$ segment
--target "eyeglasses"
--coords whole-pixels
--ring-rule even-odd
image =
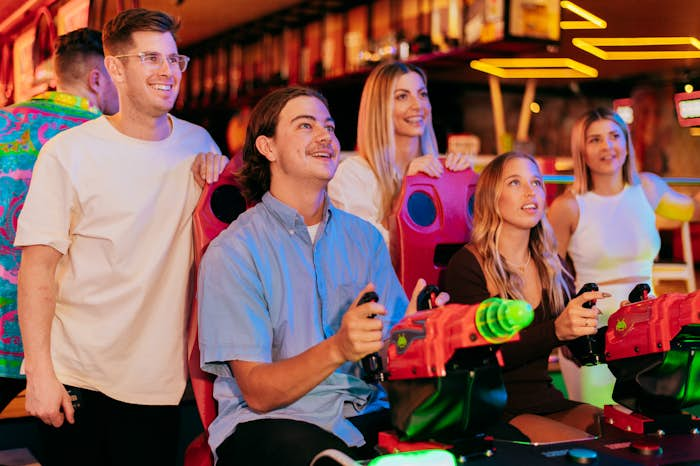
[[[162,66],[164,60],[167,60],[168,65],[172,67],[176,65],[182,73],[185,71],[190,60],[188,56],[178,54],[164,55],[161,52],[151,51],[141,52],[132,54],[116,55],[113,57],[118,58],[138,57],[141,63],[146,67],[153,70],[158,69]]]

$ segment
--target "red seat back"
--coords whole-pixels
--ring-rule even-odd
[[[537,161],[541,174],[546,175],[558,175],[556,167],[556,157],[537,157]],[[550,206],[554,200],[559,195],[560,191],[558,184],[548,183],[545,185],[546,205]]]
[[[419,278],[423,278],[430,284],[441,284],[441,274],[453,253],[471,239],[471,206],[478,176],[471,168],[457,173],[446,169],[440,178],[433,178],[423,174],[407,176],[404,180],[398,199],[394,217],[390,223],[390,229],[392,260],[399,279],[409,297]]]
[[[242,196],[234,175],[237,163],[233,159],[221,174],[218,181],[204,188],[193,215],[193,223],[195,262],[195,269],[198,270],[203,255],[209,243],[247,208],[246,202]],[[205,433],[193,441],[188,448],[185,457],[185,466],[209,466],[214,463],[206,441],[206,430],[217,415],[216,403],[213,397],[213,376],[202,371],[200,365],[200,354],[198,342],[198,305],[195,297],[190,315],[188,327],[188,362],[190,378],[196,402]]]

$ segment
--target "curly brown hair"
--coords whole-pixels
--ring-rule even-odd
[[[299,86],[291,86],[275,90],[263,97],[252,110],[247,127],[245,140],[243,148],[243,165],[236,175],[244,196],[249,203],[259,202],[264,194],[270,189],[271,177],[269,160],[259,152],[256,146],[256,141],[259,136],[274,137],[281,111],[289,101],[295,98],[305,96],[314,97],[320,100],[328,109],[328,102],[322,94],[311,88]]]

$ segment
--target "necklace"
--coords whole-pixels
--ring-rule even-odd
[[[505,260],[511,265],[515,267],[520,273],[524,273],[525,270],[529,264],[531,260],[531,254],[528,250],[528,257],[524,264],[518,264],[514,263],[506,258]]]

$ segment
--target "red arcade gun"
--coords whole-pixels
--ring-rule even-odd
[[[649,286],[641,283],[630,294],[630,304],[623,306],[610,316],[607,327],[602,327],[596,336],[588,340],[588,347],[594,354],[573,354],[580,361],[605,362],[616,378],[612,398],[621,405],[605,405],[604,415],[608,423],[623,430],[641,434],[700,433],[700,420],[682,410],[700,403],[700,360],[697,353],[700,348],[700,290],[688,294],[676,293],[668,294],[655,298],[648,298]]]
[[[379,434],[379,448],[387,453],[443,448],[451,449],[461,456],[490,455],[493,451],[483,432],[494,423],[500,420],[507,397],[501,374],[502,362],[498,348],[498,344],[519,340],[518,332],[532,323],[534,314],[530,305],[523,301],[490,298],[477,305],[448,304],[434,309],[420,311],[403,319],[392,328],[389,341],[378,364],[363,364],[366,372],[371,367],[374,373],[366,374],[366,380],[383,381],[389,397],[394,432],[384,432]]]

